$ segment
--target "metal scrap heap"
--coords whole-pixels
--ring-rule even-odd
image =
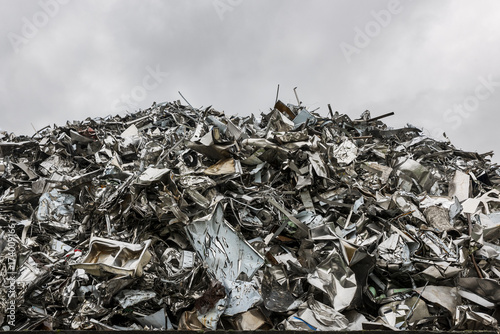
[[[150,108],[126,115],[69,122],[64,126],[47,127],[29,137],[0,132],[0,284],[0,326],[5,330],[97,329],[102,330],[149,329],[317,330],[495,330],[500,316],[500,171],[487,155],[461,151],[448,142],[429,138],[413,126],[392,130],[380,120],[391,114],[372,118],[367,110],[357,120],[330,110],[325,118],[301,105],[285,104],[278,100],[271,111],[258,117],[227,116],[210,107],[201,110],[178,102],[155,104]]]

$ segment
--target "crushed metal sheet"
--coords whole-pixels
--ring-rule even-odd
[[[143,275],[143,267],[148,263],[151,258],[151,254],[148,250],[152,240],[147,240],[142,244],[133,244],[110,240],[104,238],[94,237],[90,241],[88,254],[78,263],[71,265],[75,268],[83,269],[87,272],[93,275],[100,276],[105,272],[122,275],[139,276]]]
[[[226,290],[229,291],[229,297],[228,304],[224,312],[224,315],[231,316],[248,311],[251,308],[262,300],[262,298],[256,288],[252,282],[236,281],[232,282],[226,280],[224,283]]]
[[[127,290],[123,290],[115,297],[123,309],[127,308],[139,303],[149,300],[155,297],[156,293],[152,291]]]
[[[428,138],[421,129],[411,125],[392,129],[381,120],[394,114],[390,112],[372,117],[368,109],[355,119],[328,108],[324,115],[308,108],[297,98],[298,105],[282,103],[277,95],[273,109],[258,116],[228,115],[211,107],[197,108],[179,101],[155,103],[149,108],[126,114],[74,121],[43,128],[30,137],[0,131],[0,310],[2,330],[248,330],[409,330],[424,331],[481,330],[498,331],[500,268],[500,166],[490,161],[491,152],[481,154],[459,150],[449,142]],[[16,323],[8,321],[15,307]]]
[[[338,311],[320,302],[310,298],[307,302],[299,306],[299,311],[287,318],[283,325],[285,330],[289,330],[308,331],[312,330],[329,331],[339,331],[344,330],[348,327],[349,323],[348,319]]]
[[[207,265],[209,269],[217,279],[221,281],[226,280],[233,281],[237,280],[240,274],[244,274],[250,279],[255,273],[264,263],[264,258],[249,245],[248,242],[241,238],[231,226],[224,220],[222,204],[218,204],[213,212],[209,215],[191,222],[186,228],[191,241],[192,246]]]

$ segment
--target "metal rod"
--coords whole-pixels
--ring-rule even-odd
[[[333,113],[332,108],[330,104],[328,104],[328,107],[331,119],[333,119]]]
[[[279,87],[280,87],[278,83],[277,89],[275,101],[275,106],[277,102],[278,101],[279,93]]]
[[[183,99],[190,107],[190,108],[194,110],[193,106],[192,106],[182,94],[179,90],[178,92]]]
[[[479,267],[478,266],[474,257],[473,254],[470,254],[470,257],[475,269],[477,273],[479,278],[484,278]],[[466,214],[467,218],[469,227],[469,235],[472,239],[471,233],[472,235],[472,224],[471,220],[470,213],[468,213]],[[469,244],[470,245],[470,241]],[[470,246],[469,247],[470,250]]]
[[[395,114],[394,112],[389,112],[391,113],[388,113],[372,118],[367,121],[368,122],[370,122],[378,120],[386,117],[391,116]]]
[[[410,311],[405,318],[405,322],[406,321],[413,315],[414,311],[415,308],[419,301],[421,297],[421,295],[425,290],[425,289],[429,283],[429,281],[427,281],[424,286],[421,293],[419,294],[417,299],[413,305],[410,309]]]
[[[298,106],[302,105],[301,104],[300,100],[299,99],[298,95],[296,91],[297,87],[296,87],[293,89],[297,100]]]

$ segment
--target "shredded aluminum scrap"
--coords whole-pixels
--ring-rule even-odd
[[[389,128],[380,120],[393,113],[372,118],[367,110],[357,119],[331,111],[326,118],[302,106],[279,102],[261,118],[229,116],[210,107],[197,109],[177,102],[163,103],[123,116],[90,119],[42,129],[31,137],[0,132],[0,321],[3,330],[132,330],[136,329],[331,330],[498,330],[500,295],[500,169],[487,158],[493,153],[480,154],[458,150],[450,142],[431,139],[414,126],[397,129]]]

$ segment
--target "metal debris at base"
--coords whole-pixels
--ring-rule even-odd
[[[380,121],[391,113],[372,118],[367,110],[357,120],[330,110],[328,118],[300,106],[278,102],[269,113],[256,116],[228,116],[210,107],[198,109],[175,102],[158,104],[125,116],[113,116],[69,122],[64,126],[46,127],[30,137],[0,132],[0,319],[3,330],[131,330],[135,329],[316,330],[367,330],[376,329],[440,331],[498,329],[500,297],[500,169],[487,158],[493,153],[481,154],[459,150],[448,141],[432,140],[412,125],[395,130]]]

